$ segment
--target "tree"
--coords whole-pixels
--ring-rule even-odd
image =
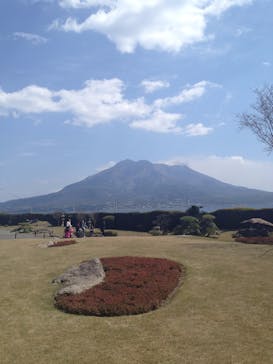
[[[163,234],[167,234],[169,230],[170,218],[169,214],[161,214],[156,217],[156,219],[152,222],[156,225],[160,227],[160,232],[161,230]]]
[[[218,230],[219,230],[217,226],[214,222],[215,218],[215,216],[210,214],[206,214],[202,215],[200,223],[201,231],[202,235],[209,237],[209,236],[214,235],[216,234]]]
[[[199,217],[200,215],[200,209],[203,207],[201,206],[193,205],[185,211],[186,215],[188,216]]]
[[[266,145],[266,150],[272,153],[273,149],[273,85],[265,86],[260,89],[255,89],[254,92],[256,95],[256,99],[255,103],[251,105],[252,112],[246,113],[242,113],[238,115],[238,120],[241,127],[250,129],[257,137],[262,143]]]
[[[185,216],[180,218],[180,225],[177,226],[174,230],[174,234],[178,234],[195,235],[201,235],[200,228],[199,220],[195,217],[191,216]]]
[[[107,215],[102,218],[103,222],[104,223],[106,228],[110,228],[110,229],[114,228],[115,222],[115,216],[111,215]]]

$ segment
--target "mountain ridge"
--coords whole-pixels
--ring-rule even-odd
[[[98,211],[119,212],[159,210],[183,210],[194,204],[199,204],[209,211],[220,208],[241,206],[258,208],[265,207],[273,207],[273,193],[229,184],[196,171],[185,165],[170,166],[160,163],[154,164],[146,160],[134,161],[126,159],[109,168],[75,183],[69,185],[57,192],[49,194],[27,198],[8,201],[0,203],[0,212],[25,212],[29,211],[38,212],[69,211],[84,211],[93,212]]]

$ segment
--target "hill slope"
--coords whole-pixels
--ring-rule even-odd
[[[46,195],[4,202],[0,204],[0,212],[49,212],[58,210],[73,211],[141,211],[158,209],[183,210],[194,204],[201,204],[207,211],[226,207],[245,206],[257,208],[273,206],[273,192],[268,192],[230,185],[195,171],[186,166],[169,166],[162,164],[153,164],[147,161],[137,161],[125,160],[108,169],[87,178],[81,181],[67,186],[58,192]]]

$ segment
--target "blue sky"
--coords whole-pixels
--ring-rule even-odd
[[[273,2],[269,0],[60,0],[1,0],[0,5],[0,169],[0,201],[54,192],[69,184],[80,180],[126,158],[137,160],[143,159],[171,164],[185,163],[194,169],[229,183],[273,191],[273,158],[248,130],[239,131],[235,114],[248,110],[254,99],[253,89],[272,83],[273,51],[272,37],[273,19]]]

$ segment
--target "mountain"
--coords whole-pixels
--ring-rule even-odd
[[[236,186],[219,181],[213,178],[195,171],[186,166],[170,166],[162,164],[153,164],[147,161],[137,161],[125,160],[120,162],[113,167],[91,176],[79,182],[67,186],[58,192],[40,196],[9,201],[0,203],[0,212],[6,212],[19,213],[23,212],[86,211],[90,212],[99,211],[118,212],[159,210],[184,210],[193,204],[201,205],[208,211],[230,207],[249,207],[258,208],[273,207],[273,192],[268,192]]]

